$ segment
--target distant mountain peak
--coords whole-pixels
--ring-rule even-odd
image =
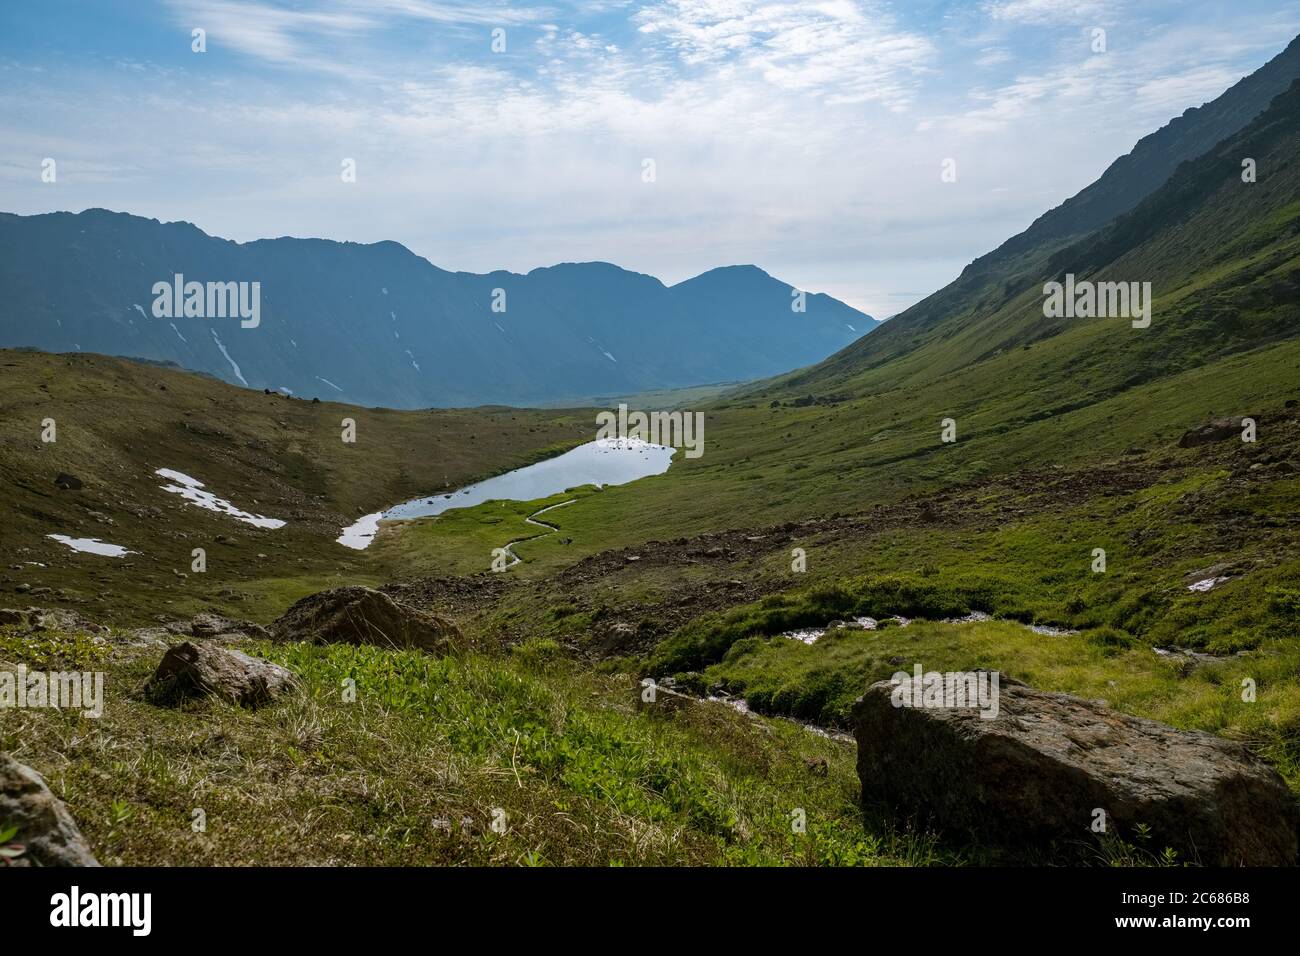
[[[763,377],[815,362],[849,344],[876,325],[870,317],[828,296],[808,296],[804,312],[791,309],[790,287],[753,265],[724,266],[669,289],[660,279],[604,261],[564,262],[519,274],[502,271],[481,274],[446,271],[397,242],[361,243],[286,237],[238,243],[214,237],[189,223],[167,223],[105,210],[0,218],[0,346],[32,346],[48,351],[90,351],[175,363],[255,388],[288,388],[304,398],[328,389],[330,398],[398,407],[547,403]],[[187,282],[259,284],[261,311],[255,330],[225,316],[153,318],[153,287],[180,274]]]

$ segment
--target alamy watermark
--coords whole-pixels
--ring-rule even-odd
[[[16,671],[0,671],[0,709],[13,708],[41,708],[81,710],[83,717],[98,718],[103,714],[104,698],[103,694],[104,672],[72,671],[56,672],[28,671],[25,665],[19,665]]]
[[[685,458],[700,458],[704,449],[704,412],[658,411],[652,412],[630,411],[626,404],[621,403],[616,411],[603,411],[596,414],[597,440],[628,439],[677,448],[685,448]]]
[[[147,892],[83,892],[74,884],[67,893],[55,893],[50,899],[51,910],[49,921],[51,926],[57,928],[96,927],[121,927],[131,929],[133,936],[140,937],[151,935],[152,894]]]
[[[241,328],[257,328],[260,323],[260,282],[235,281],[223,282],[186,282],[183,274],[174,274],[173,282],[159,281],[152,286],[152,293],[155,297],[152,306],[152,313],[155,318],[241,318]]]
[[[895,685],[891,695],[891,702],[895,708],[906,707],[920,709],[979,709],[981,719],[995,719],[999,712],[1000,672],[983,670],[960,672],[924,672],[921,663],[916,663],[912,674],[900,671],[892,675],[891,682]]]
[[[1094,282],[1087,280],[1076,281],[1073,273],[1066,273],[1064,284],[1053,280],[1043,285],[1043,315],[1048,318],[1129,318],[1133,328],[1146,329],[1151,323],[1152,294],[1150,282]]]

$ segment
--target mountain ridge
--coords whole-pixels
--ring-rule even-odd
[[[0,306],[0,345],[166,360],[253,388],[284,388],[304,396],[323,395],[364,405],[418,407],[493,404],[535,405],[759,378],[818,361],[878,325],[873,318],[824,294],[807,294],[804,314],[792,309],[793,288],[754,266],[719,267],[674,284],[608,262],[558,263],[521,273],[448,271],[393,240],[368,243],[287,236],[238,242],[209,235],[191,222],[166,223],[108,209],[23,216],[0,213],[0,284],[9,294]],[[261,318],[256,333],[224,319],[152,317],[153,286],[181,274],[188,281],[259,281]]]
[[[1063,271],[1062,264],[1176,179],[1182,169],[1206,156],[1266,116],[1278,101],[1288,96],[1300,74],[1300,40],[1298,36],[1276,57],[1208,103],[1188,111],[1137,142],[1133,150],[1116,160],[1097,181],[1038,218],[1025,230],[969,263],[955,280],[895,316],[869,339],[857,341],[817,365],[747,387],[749,391],[839,389],[850,379],[864,377],[883,381],[889,367],[896,382],[912,385],[974,365],[998,348],[1010,346],[1013,332],[1030,335],[1015,344],[1023,345],[1040,340],[1052,331],[1044,325],[1029,333],[1025,313],[1017,321],[1003,322],[1024,308],[1035,285]],[[1117,198],[1107,210],[1118,210],[1104,222],[1071,232],[1071,212],[1102,192]],[[985,330],[978,347],[963,350],[955,346],[975,327]],[[1150,173],[1141,160],[1145,155],[1164,178],[1150,188]],[[1133,169],[1140,173],[1135,180],[1121,181]]]

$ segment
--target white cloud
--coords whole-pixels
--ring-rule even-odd
[[[273,64],[354,75],[365,73],[329,54],[327,44],[391,27],[398,20],[408,19],[445,25],[460,24],[507,26],[534,22],[551,15],[546,8],[520,9],[476,3],[442,3],[425,0],[336,0],[316,10],[283,7],[261,0],[166,0],[178,21],[189,28],[201,27],[207,31],[209,44],[215,49],[223,46]]]
[[[642,32],[662,39],[687,65],[734,65],[738,74],[758,76],[776,89],[812,93],[834,104],[880,102],[891,108],[904,108],[913,98],[917,78],[929,68],[937,52],[929,37],[897,27],[893,16],[881,5],[840,0],[802,4],[748,0],[669,0],[638,12],[635,17]]]
[[[563,260],[604,259],[675,281],[717,265],[753,261],[794,285],[837,291],[873,314],[895,313],[1086,184],[1145,133],[1216,93],[1281,48],[1290,22],[1276,16],[1246,18],[1232,31],[1195,20],[1112,30],[1111,53],[1093,55],[1081,30],[1027,30],[978,6],[924,30],[883,0],[859,3],[746,0],[669,0],[592,19],[583,5],[513,8],[508,55],[490,54],[482,17],[499,23],[497,8],[405,0],[336,0],[310,9],[230,0],[169,0],[173,16],[209,29],[209,48],[231,47],[256,60],[224,74],[210,64],[153,68],[149,49],[122,50],[117,57],[149,67],[32,72],[33,64],[0,62],[0,209],[25,212],[104,206],[162,219],[186,219],[215,234],[242,240],[288,234],[365,241],[395,239],[447,269],[522,271]],[[31,157],[59,157],[59,185],[43,186]],[[950,156],[958,162],[958,182],[942,183],[939,163]],[[357,183],[340,183],[341,158],[358,160]],[[658,182],[642,184],[640,162],[656,159]],[[420,44],[385,43],[415,30]]]
[[[995,20],[1036,25],[1085,24],[1104,24],[1113,20],[1120,5],[1118,0],[995,0],[985,7]]]
[[[322,12],[290,10],[262,3],[233,0],[169,0],[177,17],[185,26],[204,29],[211,46],[223,45],[245,54],[276,63],[310,66],[312,53],[310,38],[322,36],[344,37],[351,33],[372,28],[374,21],[367,16],[345,12]]]

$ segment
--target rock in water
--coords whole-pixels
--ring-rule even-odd
[[[187,698],[217,696],[241,706],[256,707],[270,702],[297,686],[292,670],[235,650],[208,643],[197,644],[185,642],[167,651],[154,674],[145,685],[145,695],[156,704],[173,704]]]
[[[1151,839],[1143,844],[1156,853],[1173,846],[1181,861],[1215,865],[1287,865],[1296,863],[1300,814],[1295,799],[1278,773],[1239,744],[1206,733],[1181,731],[1158,722],[1117,713],[1099,702],[1045,692],[1002,678],[997,717],[985,718],[978,709],[893,706],[893,682],[874,683],[852,708],[864,807],[879,808],[1004,849],[1010,857],[1031,857],[1053,848],[1066,851],[1092,843],[1097,809],[1104,811],[1108,832],[1132,843],[1136,825],[1150,826]]]
[[[0,753],[0,826],[18,828],[12,841],[23,846],[26,852],[10,861],[13,865],[60,866],[100,866],[63,803],[49,789],[41,775],[31,768],[19,763],[6,753]]]
[[[350,586],[321,592],[298,601],[275,622],[272,629],[277,639],[321,644],[334,643],[365,644],[394,648],[420,649],[437,654],[450,653],[463,645],[463,636],[457,627],[450,621],[395,601],[383,592],[360,586]]]

